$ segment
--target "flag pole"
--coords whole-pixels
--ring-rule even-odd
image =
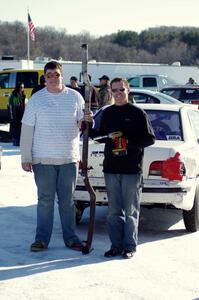
[[[30,38],[29,29],[29,21],[28,17],[29,13],[29,9],[27,9],[27,64],[29,69],[30,54],[30,43],[29,36]]]

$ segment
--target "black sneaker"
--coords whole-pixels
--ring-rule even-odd
[[[104,257],[114,257],[122,254],[122,251],[121,251],[117,249],[113,248],[114,249],[111,249],[104,253]]]
[[[124,250],[123,255],[122,253],[123,258],[128,259],[132,258],[134,255],[136,251],[134,250]]]
[[[36,241],[31,245],[30,250],[33,252],[37,252],[42,251],[47,249],[47,246],[45,242],[41,241]]]

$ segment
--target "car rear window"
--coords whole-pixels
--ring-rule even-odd
[[[172,111],[156,110],[151,110],[147,109],[145,110],[151,122],[157,140],[179,141],[182,141],[183,139],[182,129],[180,119],[179,112]],[[96,113],[94,117],[95,122],[94,129],[99,130],[103,109],[107,108],[105,106],[104,108],[100,110]]]
[[[195,100],[199,100],[199,90],[187,89],[185,93],[185,99]]]
[[[146,112],[151,122],[157,140],[181,141],[184,139],[183,138],[179,113],[174,111],[153,110],[150,110],[146,109]]]
[[[169,90],[165,89],[165,91],[163,88],[162,93],[163,93],[168,95],[177,99],[180,99],[181,93],[182,92],[178,89],[167,89]]]
[[[129,101],[133,102],[134,101],[136,103],[160,103],[160,100],[150,95],[145,94],[140,92],[141,93],[137,92],[130,92],[129,95]]]

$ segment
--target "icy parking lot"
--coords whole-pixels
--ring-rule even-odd
[[[18,147],[14,147],[9,143],[0,143],[3,149],[2,166],[0,173],[0,225],[1,229],[0,242],[0,298],[4,300],[24,300],[28,299],[61,300],[81,299],[90,300],[112,299],[117,300],[139,300],[143,299],[150,300],[184,300],[199,299],[199,233],[188,234],[185,230],[180,211],[159,209],[142,209],[140,221],[138,251],[133,259],[125,260],[121,258],[113,259],[107,259],[103,257],[103,253],[108,250],[110,245],[105,226],[107,207],[97,207],[96,226],[93,245],[94,249],[90,254],[86,255],[71,250],[64,247],[56,204],[54,208],[56,212],[53,235],[48,250],[41,253],[33,253],[29,251],[30,244],[33,242],[36,222],[36,190],[32,174],[23,172],[20,167],[20,153]],[[87,208],[77,229],[82,240],[86,238],[89,211]]]

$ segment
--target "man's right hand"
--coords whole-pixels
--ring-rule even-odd
[[[83,121],[91,123],[93,122],[93,115],[92,111],[89,111],[85,113],[84,116]]]
[[[88,111],[90,112],[85,113],[83,119],[80,121],[79,126],[80,130],[83,132],[85,130],[86,126],[85,127],[85,122],[87,122],[91,125],[89,126],[92,126],[94,119],[93,120],[93,115],[92,111]]]
[[[27,172],[32,172],[32,163],[26,162],[28,163],[24,163],[20,164],[22,165],[22,169]]]

